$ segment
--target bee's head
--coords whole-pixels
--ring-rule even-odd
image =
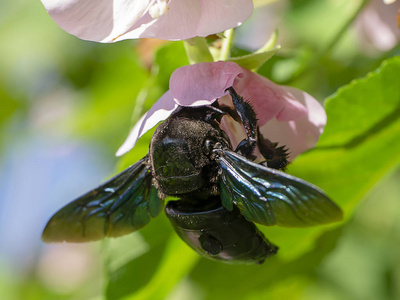
[[[207,136],[210,130],[216,130],[211,125],[204,121],[181,118],[171,118],[159,126],[153,136],[150,146],[150,156],[152,163],[153,171],[153,175],[157,182],[158,188],[166,194],[173,195],[186,194],[202,188],[207,181],[206,174],[204,174],[204,167],[210,165],[211,161],[204,151],[204,144]]]

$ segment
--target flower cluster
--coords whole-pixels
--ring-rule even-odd
[[[231,101],[225,90],[232,85],[240,95],[249,100],[257,115],[261,133],[273,141],[285,145],[289,150],[292,158],[304,151],[313,147],[321,134],[326,123],[326,114],[319,102],[307,93],[292,87],[278,85],[263,77],[232,62],[220,62],[200,63],[179,68],[172,75],[170,79],[170,88],[136,124],[125,142],[118,151],[116,155],[121,155],[132,149],[139,137],[159,122],[166,119],[178,106],[192,106],[209,105],[218,100],[229,105]],[[223,124],[233,144],[237,144],[242,138],[243,134],[232,121],[230,124]]]
[[[130,150],[144,133],[161,121],[166,119],[178,106],[192,106],[209,105],[216,100],[227,105],[232,105],[230,97],[225,90],[231,86],[252,105],[257,115],[261,133],[272,141],[286,146],[289,150],[291,160],[300,153],[314,146],[323,130],[326,123],[326,114],[320,103],[307,93],[291,87],[278,85],[263,77],[233,62],[217,61],[218,62],[199,63],[177,69],[170,78],[170,88],[136,124],[125,142],[116,154],[121,155]],[[252,0],[85,0],[41,0],[50,15],[62,29],[82,39],[106,43],[129,39],[148,37],[169,40],[183,40],[198,36],[203,37],[241,25],[253,12]],[[234,145],[242,139],[243,132],[232,119],[224,118],[221,123]]]

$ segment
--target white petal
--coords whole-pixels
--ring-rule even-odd
[[[197,36],[206,36],[227,30],[227,29],[235,27],[239,25],[249,18],[253,10],[253,5],[251,0],[171,0],[169,3],[169,8],[168,12],[161,15],[156,19],[152,18],[148,12],[123,35],[116,40],[132,39],[137,38],[155,38],[169,40],[179,40],[188,39]]]
[[[59,26],[65,31],[82,39],[101,42],[111,42],[124,33],[143,16],[149,6],[154,0],[85,0],[42,0],[43,4],[50,15]]]

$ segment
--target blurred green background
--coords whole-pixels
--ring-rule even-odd
[[[275,23],[255,27],[248,21],[238,32],[233,55],[245,54],[260,43],[264,32],[271,32],[278,26],[282,50],[258,71],[277,82],[302,88],[321,101],[327,99],[328,125],[317,148],[299,157],[288,171],[322,187],[345,211],[345,220],[341,224],[305,229],[261,228],[268,238],[280,246],[280,253],[260,266],[232,266],[200,258],[174,234],[163,213],[141,231],[122,238],[81,245],[70,244],[46,245],[41,242],[40,234],[49,217],[60,207],[147,154],[151,132],[145,135],[131,152],[119,160],[113,155],[126,137],[135,121],[168,89],[169,76],[177,67],[188,64],[182,42],[164,43],[148,40],[119,42],[115,44],[99,44],[80,40],[62,31],[51,19],[39,1],[3,0],[0,4],[0,228],[0,299],[308,299],[400,299],[400,207],[399,136],[400,78],[399,46],[383,51],[363,43],[355,26],[346,26],[364,1],[325,0],[269,1],[275,3],[258,9],[256,15],[265,20],[277,19]],[[367,76],[389,58],[377,71]],[[264,17],[273,10],[273,17]]]

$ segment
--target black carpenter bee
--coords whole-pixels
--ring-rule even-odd
[[[140,229],[161,212],[166,196],[172,196],[180,199],[166,203],[165,211],[178,235],[199,254],[208,258],[234,263],[262,263],[267,257],[276,253],[279,248],[266,239],[253,222],[268,226],[305,227],[337,221],[342,218],[342,211],[318,187],[280,171],[287,165],[287,154],[285,149],[271,142],[259,133],[256,115],[250,104],[242,99],[232,87],[228,89],[235,109],[220,107],[217,102],[210,106],[192,107],[178,107],[173,114],[157,128],[152,138],[148,154],[136,163],[97,188],[85,194],[61,209],[50,219],[41,238],[47,242],[85,242],[124,235]],[[219,127],[222,117],[228,114],[243,124],[247,135],[233,151],[228,135]],[[260,163],[253,162],[256,146],[266,160]]]

